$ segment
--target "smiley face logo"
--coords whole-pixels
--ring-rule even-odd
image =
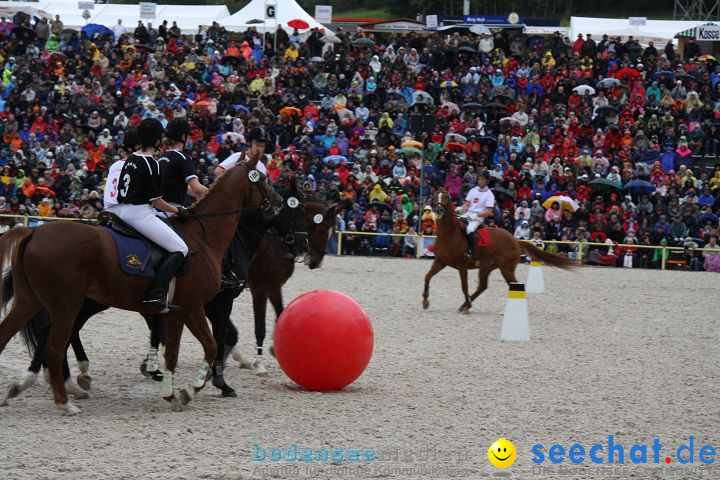
[[[516,450],[513,444],[504,438],[500,438],[491,445],[488,451],[488,458],[493,465],[498,468],[506,468],[512,465],[516,458]]]

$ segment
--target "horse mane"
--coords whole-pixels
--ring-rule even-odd
[[[231,169],[217,179],[215,181],[209,188],[207,193],[201,198],[197,200],[192,204],[190,208],[195,209],[202,208],[204,204],[208,202],[208,198],[214,197],[214,193],[218,188],[218,186],[223,184],[228,181],[227,178],[230,177],[233,169]]]

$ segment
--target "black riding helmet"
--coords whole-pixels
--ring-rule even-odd
[[[182,119],[172,119],[167,125],[165,132],[165,136],[169,139],[175,142],[183,142],[191,133],[189,124],[186,120]]]
[[[124,139],[123,137],[123,143],[122,147],[128,154],[134,152],[139,147],[139,142],[136,128],[130,128],[125,131]]]
[[[140,122],[137,128],[137,135],[138,143],[144,148],[153,147],[157,147],[158,143],[162,138],[164,130],[161,122],[154,118],[146,118]]]
[[[248,143],[255,141],[259,142],[268,143],[269,141],[265,129],[261,127],[254,127],[246,139]]]

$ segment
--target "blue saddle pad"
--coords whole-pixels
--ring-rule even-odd
[[[155,277],[155,272],[151,257],[152,253],[145,242],[137,238],[126,237],[107,227],[104,227],[112,237],[115,243],[121,272],[131,275],[149,277]]]

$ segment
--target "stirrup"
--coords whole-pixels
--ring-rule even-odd
[[[152,309],[156,309],[160,311],[169,310],[180,310],[181,308],[180,306],[172,304],[167,301],[166,295],[164,298],[160,298],[148,299],[143,301],[143,305]]]

